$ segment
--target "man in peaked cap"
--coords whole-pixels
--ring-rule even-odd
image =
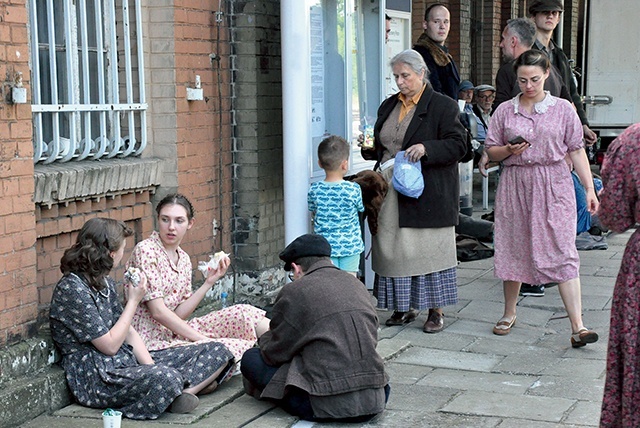
[[[552,65],[556,68],[560,75],[570,94],[583,126],[584,138],[588,146],[595,143],[597,139],[597,135],[589,128],[589,123],[583,107],[581,98],[577,90],[577,85],[574,79],[569,61],[563,50],[552,40],[553,32],[559,23],[564,10],[563,1],[559,0],[531,0],[529,4],[528,12],[535,24],[536,28],[536,39],[532,48],[543,51],[548,55]]]
[[[376,350],[378,319],[369,293],[355,277],[335,267],[330,261],[331,247],[321,235],[305,234],[295,239],[279,255],[286,271],[290,271],[292,282],[285,285],[278,295],[273,307],[270,330],[259,338],[259,348],[252,348],[243,355],[241,369],[246,392],[256,398],[273,400],[288,412],[305,420],[322,421],[364,422],[383,411],[390,391],[383,361]]]

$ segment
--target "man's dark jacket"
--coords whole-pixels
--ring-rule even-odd
[[[551,49],[551,61],[553,65],[559,73],[564,83],[568,89],[570,96],[569,101],[574,104],[579,117],[582,124],[588,126],[589,124],[582,102],[581,96],[579,95],[576,84],[573,78],[573,74],[569,62],[568,58],[562,49],[558,47],[551,39],[550,43],[553,44],[553,49]],[[540,44],[537,40],[531,49],[539,49]]]
[[[378,317],[369,294],[361,282],[351,275],[336,268],[327,257],[313,264],[302,277],[284,286],[279,293],[274,304],[269,331],[260,336],[259,343],[261,354],[266,363],[279,368],[262,393],[262,398],[282,399],[289,386],[297,387],[309,393],[312,406],[316,400],[322,401],[335,400],[331,417],[349,417],[380,413],[385,408],[384,387],[389,381],[384,368],[384,362],[376,350],[377,343]],[[358,403],[361,409],[343,408],[340,402],[346,393]]]
[[[459,106],[451,98],[436,92],[428,85],[415,108],[415,113],[407,129],[401,148],[405,150],[416,143],[422,144],[426,150],[426,156],[421,159],[424,190],[418,200],[398,193],[399,227],[434,228],[453,226],[458,224],[459,194],[458,163],[467,153],[466,131],[459,119]],[[383,125],[399,101],[398,94],[391,96],[382,103],[378,111],[378,116],[374,129],[374,141],[380,141],[379,134]],[[383,157],[383,148],[378,143],[376,147],[378,163]]]
[[[500,104],[513,98],[521,92],[517,80],[517,76],[514,69],[515,59],[503,64],[499,69],[496,75],[496,94],[493,105],[494,112]],[[549,91],[551,95],[565,99],[570,102],[573,102],[568,89],[562,80],[562,77],[557,70],[552,66],[550,70],[549,78],[545,82],[544,89]]]
[[[424,32],[413,47],[423,58],[429,71],[429,80],[432,86],[435,91],[446,95],[456,101],[458,100],[458,96],[460,80],[459,72],[456,64],[445,46],[437,45],[426,36],[426,32]],[[434,57],[434,53],[441,58],[445,55],[448,59],[447,65],[439,65]]]

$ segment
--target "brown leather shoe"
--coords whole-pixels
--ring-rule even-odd
[[[386,326],[395,326],[407,324],[413,322],[416,318],[420,312],[413,309],[408,310],[410,311],[404,312],[394,311],[392,315],[385,323]]]
[[[430,308],[428,317],[423,327],[423,331],[426,333],[437,333],[443,330],[444,326],[444,315]]]

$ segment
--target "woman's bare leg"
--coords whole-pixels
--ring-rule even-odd
[[[256,325],[255,327],[256,335],[258,338],[262,336],[265,332],[269,331],[270,327],[270,319],[265,317],[263,317]]]
[[[581,292],[581,286],[579,278],[575,278],[563,282],[558,285],[560,295],[562,299],[570,321],[572,330],[572,333],[576,333],[585,328],[582,319]]]
[[[503,318],[511,320],[516,316],[516,307],[520,289],[521,285],[521,282],[513,281],[503,281],[503,290],[505,302]]]

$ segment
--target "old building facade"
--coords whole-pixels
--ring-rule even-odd
[[[134,228],[136,242],[154,230],[154,201],[176,190],[188,196],[195,204],[196,222],[183,245],[195,264],[220,248],[232,254],[234,268],[224,285],[237,291],[237,298],[265,297],[284,281],[277,254],[284,245],[282,150],[282,87],[280,51],[280,2],[227,0],[198,2],[179,0],[138,2],[128,1],[103,2],[103,16],[114,20],[116,56],[106,58],[117,66],[114,77],[103,79],[121,95],[119,101],[82,99],[82,85],[93,78],[91,70],[83,71],[83,25],[78,17],[91,13],[75,9],[74,28],[52,45],[47,27],[63,21],[63,2],[50,14],[46,2],[38,0],[0,0],[0,231],[0,348],[34,337],[46,325],[52,289],[59,278],[59,259],[87,218],[102,216],[121,219]],[[500,63],[499,36],[507,19],[525,15],[527,1],[445,0],[453,16],[448,44],[463,76],[477,83],[491,83]],[[118,144],[110,142],[98,156],[100,141],[94,141],[88,158],[79,161],[77,156],[65,161],[66,131],[83,134],[89,112],[113,104],[124,110],[106,113],[107,130],[114,129],[116,120],[129,127],[129,137]],[[77,85],[76,101],[59,94],[56,103],[44,77],[51,76],[51,45],[62,51],[77,48],[79,60],[57,61],[58,82],[69,92]],[[565,51],[576,57],[581,1],[566,0],[563,39]],[[421,33],[423,14],[430,1],[412,1],[413,40]],[[19,80],[28,95],[26,103],[14,102],[13,91]],[[34,33],[39,34],[36,57],[44,61],[34,70]],[[129,47],[124,45],[123,22],[132,28]],[[202,99],[188,100],[195,89],[202,89]],[[77,46],[64,44],[71,35],[77,39]],[[95,113],[93,126],[99,128],[100,113]],[[65,106],[54,112],[45,105]],[[77,80],[63,81],[69,73]],[[146,146],[137,154],[143,139]],[[138,84],[143,79],[143,95]],[[36,139],[47,144],[34,144]]]

